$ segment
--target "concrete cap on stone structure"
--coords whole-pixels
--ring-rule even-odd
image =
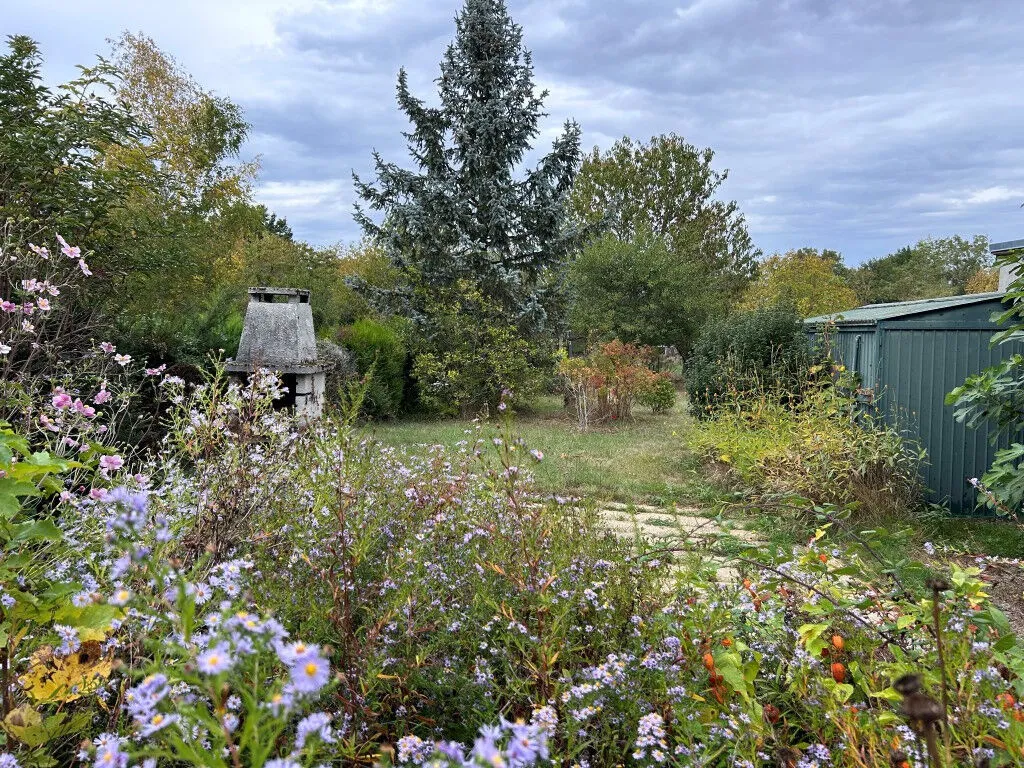
[[[246,311],[237,357],[225,367],[231,372],[249,372],[261,367],[284,373],[307,374],[318,373],[324,369],[319,364],[310,302],[310,291],[305,289],[266,287],[253,287],[248,290],[250,298]]]

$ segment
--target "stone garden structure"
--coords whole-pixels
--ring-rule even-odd
[[[297,416],[304,420],[316,418],[322,413],[325,387],[325,369],[319,362],[310,301],[310,291],[305,289],[270,287],[253,287],[248,290],[249,299],[236,358],[227,364],[227,370],[238,375],[248,375],[261,368],[277,372],[281,377],[288,391],[279,405],[293,408]]]

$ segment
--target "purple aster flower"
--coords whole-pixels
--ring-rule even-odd
[[[58,656],[67,656],[79,649],[81,645],[77,628],[59,624],[55,624],[53,628],[56,632],[61,640],[61,644],[55,653]]]
[[[6,752],[0,754],[0,768],[20,768],[19,764],[14,755]]]
[[[522,723],[518,723],[511,726],[511,735],[507,747],[507,756],[514,764],[523,765],[532,765],[538,758],[546,759],[548,754],[546,733],[539,727]]]
[[[126,768],[130,757],[120,749],[122,740],[114,734],[104,733],[95,739],[97,750],[93,768]]]
[[[335,738],[330,723],[332,718],[330,714],[318,712],[301,719],[297,725],[295,745],[296,750],[303,749],[309,736],[316,735],[323,743],[335,743]]]
[[[175,714],[166,715],[162,713],[156,712],[151,715],[145,722],[139,732],[142,737],[148,737],[179,720],[179,716]]]
[[[320,655],[318,651],[311,651],[296,659],[290,669],[292,685],[297,692],[304,693],[313,693],[317,692],[326,685],[330,677],[330,667],[328,661]]]
[[[230,650],[226,643],[220,643],[212,648],[207,650],[198,657],[197,662],[200,671],[206,674],[218,674],[228,669],[233,665],[234,661],[230,654]]]

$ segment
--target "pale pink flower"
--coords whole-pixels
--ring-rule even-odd
[[[51,305],[49,300],[45,298],[38,298],[36,302],[37,305],[40,310],[45,312],[51,310]]]
[[[25,302],[22,306],[23,313],[26,315],[31,315],[35,310],[35,306],[33,302]]]
[[[51,285],[47,284],[46,290],[51,296],[55,297],[60,295],[60,291],[58,287]]]
[[[114,355],[114,360],[123,367],[124,367],[131,363],[132,359],[130,355],[120,354]]]
[[[45,247],[40,247],[33,244],[29,242],[29,248],[35,253],[42,258],[48,260],[50,255],[48,249]]]
[[[34,324],[33,324],[27,320],[22,320],[22,330],[27,333],[33,333],[35,329]]]
[[[112,398],[112,394],[104,388],[97,392],[94,398],[94,404],[101,405],[107,402]]]
[[[78,413],[91,419],[96,413],[95,409],[90,406],[84,404],[81,399],[76,398],[73,403],[73,409]]]
[[[6,313],[14,313],[20,306],[7,300],[3,300],[5,301],[0,302],[0,310]]]
[[[61,246],[62,253],[63,253],[70,258],[81,259],[81,249],[77,246],[70,246],[62,236],[58,234],[57,238]]]
[[[96,500],[101,500],[105,499],[109,492],[105,489],[101,488],[94,488],[90,490],[89,495],[90,498]]]
[[[39,419],[40,423],[43,427],[49,431],[56,432],[60,432],[60,427],[55,423],[45,414],[41,414]]]
[[[100,458],[99,463],[101,470],[108,471],[120,469],[124,464],[123,459],[117,455],[105,455]]]
[[[62,410],[72,405],[72,398],[66,392],[59,392],[53,396],[52,401],[53,406],[60,410]]]
[[[148,376],[155,376],[161,374],[166,368],[166,363],[156,368],[146,368],[144,373]]]
[[[85,259],[78,259],[78,265],[82,272],[86,276],[90,276],[93,274],[84,260]]]
[[[102,351],[107,354],[113,354],[116,350],[116,346],[108,342],[101,342],[99,346]]]
[[[0,343],[0,355],[6,355],[10,353],[12,347],[4,343]]]

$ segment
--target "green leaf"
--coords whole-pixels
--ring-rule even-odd
[[[12,527],[13,534],[10,540],[15,543],[46,540],[55,541],[63,539],[63,532],[49,519],[40,519],[26,522]]]

